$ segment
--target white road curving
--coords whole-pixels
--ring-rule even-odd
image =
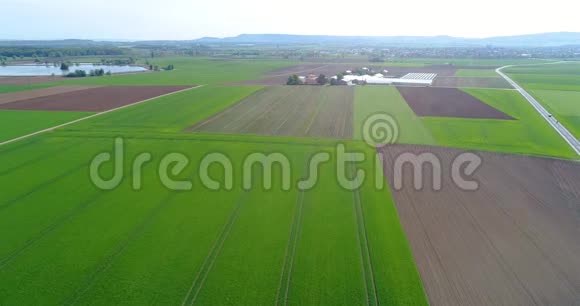
[[[580,143],[571,132],[567,129],[551,114],[533,97],[528,93],[520,86],[510,78],[501,71],[502,69],[515,66],[513,65],[506,65],[495,70],[501,76],[517,90],[536,110],[562,137],[571,147],[579,156],[580,154]]]

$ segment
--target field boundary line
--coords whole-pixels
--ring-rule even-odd
[[[191,90],[200,88],[206,85],[197,85],[197,86],[173,92],[154,97],[126,105],[87,116],[68,122],[51,127],[35,132],[12,139],[2,142],[0,142],[0,146],[12,143],[28,138],[51,131],[80,122],[113,112],[130,107],[157,99]]]
[[[368,241],[365,219],[360,197],[359,189],[358,188],[352,191],[353,195],[353,206],[355,213],[355,224],[357,228],[357,237],[359,242],[362,268],[363,279],[365,288],[365,292],[367,301],[366,305],[379,305],[378,297],[373,268],[371,255],[370,254],[370,249]],[[355,169],[352,163],[350,168],[351,174],[353,174]],[[359,182],[357,176],[357,184]]]
[[[515,88],[544,119],[570,146],[577,155],[580,155],[580,141],[563,125],[549,112],[531,95],[526,91],[519,85],[509,77],[500,70],[505,68],[516,67],[519,65],[508,65],[496,69],[496,72]],[[552,63],[547,63],[542,65],[556,64],[560,62],[554,62]]]
[[[234,224],[238,217],[239,213],[247,195],[248,191],[242,191],[242,193],[236,202],[233,210],[213,245],[195,277],[192,284],[185,297],[181,305],[193,305],[201,289],[215,262],[215,260],[219,254],[232,229]]]

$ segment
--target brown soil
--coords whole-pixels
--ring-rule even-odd
[[[464,87],[487,88],[491,88],[512,89],[513,87],[502,78],[476,77],[461,77],[446,76],[434,78],[433,87],[450,87],[455,88]]]
[[[24,85],[44,83],[59,81],[63,79],[62,77],[58,76],[28,76],[26,77],[0,77],[0,85]]]
[[[184,89],[191,88],[191,86],[107,86],[57,94],[18,101],[0,105],[0,109],[23,110],[71,111],[81,111],[98,112],[116,108]]]
[[[580,299],[580,183],[580,163],[550,159],[482,152],[476,152],[483,160],[481,167],[471,177],[479,182],[479,189],[475,191],[464,191],[455,186],[450,176],[451,163],[461,150],[420,146],[395,145],[380,149],[385,155],[385,172],[392,189],[398,213],[408,239],[431,305],[576,305]],[[441,159],[443,178],[442,191],[431,190],[431,179],[425,179],[425,188],[419,191],[415,190],[412,183],[411,166],[405,166],[403,173],[403,189],[396,191],[394,185],[393,164],[397,157],[404,152],[422,153],[431,152]],[[431,177],[429,171],[424,171],[424,178]]]
[[[419,116],[451,117],[470,118],[505,119],[515,119],[503,113],[474,97],[464,92],[454,88],[411,87],[397,87],[402,96],[413,110]]]
[[[84,90],[92,88],[96,88],[100,86],[54,86],[56,87],[51,87],[31,90],[8,93],[4,94],[0,94],[0,105],[18,101],[48,96],[52,95],[65,93]]]

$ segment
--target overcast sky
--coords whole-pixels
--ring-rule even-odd
[[[580,23],[578,16],[580,5],[577,1],[569,0],[536,1],[508,0],[463,1],[455,0],[368,0],[364,1],[334,0],[298,0],[286,1],[264,0],[114,0],[85,1],[71,0],[2,0],[0,4],[0,39],[52,39],[73,38],[96,39],[191,39],[207,36],[224,37],[247,33],[259,34],[266,33],[384,36],[401,35],[447,35],[463,37],[484,37],[562,31],[580,32]]]

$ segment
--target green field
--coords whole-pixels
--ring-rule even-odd
[[[494,71],[496,70],[490,69],[460,69],[456,72],[455,76],[462,77],[487,77],[500,78],[501,76]]]
[[[511,74],[531,74],[554,75],[561,75],[580,76],[580,62],[564,62],[562,63],[553,64],[535,65],[520,66],[505,68],[504,72]]]
[[[276,304],[305,305],[427,305],[427,298],[392,198],[381,169],[374,166],[375,150],[362,142],[362,125],[371,114],[388,113],[397,121],[398,143],[438,145],[469,149],[570,158],[576,157],[568,146],[515,90],[462,89],[517,120],[494,120],[417,117],[395,87],[317,88],[300,87],[279,89],[274,96],[285,104],[275,113],[275,103],[252,104],[236,115],[241,118],[256,111],[255,107],[273,108],[249,121],[267,125],[281,118],[303,128],[298,111],[304,111],[313,125],[340,119],[339,114],[352,114],[353,139],[310,138],[308,134],[291,134],[287,137],[242,135],[242,128],[231,131],[189,131],[191,127],[267,90],[257,86],[224,86],[229,82],[259,78],[266,72],[296,63],[277,61],[223,61],[189,58],[159,58],[150,61],[160,65],[175,64],[175,71],[62,81],[68,84],[151,85],[205,85],[112,112],[47,133],[0,147],[0,305],[47,304],[141,304],[253,305]],[[88,115],[83,113],[0,111],[0,139],[16,137],[51,125]],[[89,178],[90,162],[100,153],[112,151],[116,136],[124,140],[120,185],[108,191],[99,190]],[[288,158],[290,186],[285,189],[283,168],[274,166],[271,179],[255,165],[246,178],[243,163],[253,153],[278,153]],[[365,161],[346,165],[346,175],[351,179],[358,168],[366,171],[360,188],[352,190],[339,181],[337,145],[364,154]],[[211,190],[199,174],[202,160],[211,153],[223,153],[232,164],[232,188],[224,188],[224,168],[216,164],[208,168],[209,176],[223,183],[220,190]],[[176,191],[165,186],[160,176],[161,161],[170,153],[182,153],[189,162],[182,170],[167,173],[172,180],[190,182],[193,189]],[[533,92],[548,100],[563,99],[568,102],[554,105],[554,110],[567,114],[575,110],[575,94],[555,91]],[[329,160],[319,165],[315,185],[305,191],[298,187],[299,180],[312,177],[311,158],[318,153],[327,153]],[[114,176],[114,162],[107,162],[100,171],[105,179]],[[144,153],[152,156],[137,174],[134,161]],[[329,99],[349,102],[326,112]],[[320,129],[335,129],[334,125],[322,124]],[[286,105],[302,102],[300,109]],[[253,184],[245,187],[243,181],[249,178]],[[272,190],[261,184],[270,180]],[[314,96],[318,101],[303,103]],[[480,65],[497,61],[477,61]],[[132,185],[141,182],[140,190]]]
[[[187,131],[202,133],[247,134],[276,136],[299,137],[338,138],[352,139],[352,118],[354,89],[346,86],[269,86],[243,99],[227,110],[192,127]]]
[[[0,110],[0,142],[15,138],[64,123],[90,115],[92,113],[76,112],[59,112],[37,111],[22,111]]]
[[[580,63],[575,62],[553,64],[513,67],[506,69],[506,72],[532,95],[569,130],[576,138],[580,138]]]
[[[0,304],[180,304],[272,304],[276,303],[352,305],[365,304],[403,304],[426,305],[426,297],[391,197],[387,189],[375,189],[375,175],[369,174],[360,190],[355,192],[344,189],[337,182],[335,140],[184,133],[184,129],[255,92],[260,87],[228,87],[211,85],[165,97],[84,121],[57,131],[0,147],[0,182],[4,187],[0,199]],[[273,190],[264,190],[260,183],[265,179],[258,166],[252,173],[252,179],[257,183],[249,189],[242,189],[241,165],[247,155],[256,152],[282,152],[290,161],[292,182],[290,190],[281,189],[281,170],[274,168]],[[101,191],[92,184],[87,175],[89,164],[96,154],[112,151],[113,139],[118,136],[125,138],[124,178],[120,186],[110,191]],[[226,153],[234,166],[233,190],[214,191],[204,187],[196,171],[202,158],[212,152]],[[191,162],[183,171],[171,178],[193,181],[193,191],[170,191],[160,183],[158,173],[160,160],[170,151],[185,154]],[[307,163],[311,155],[326,151],[332,160],[321,165],[319,181],[313,188],[303,192],[293,183],[308,175]],[[152,160],[143,167],[141,191],[131,189],[132,162],[137,155],[145,152],[152,154]],[[363,152],[367,159],[357,166],[373,171],[374,150],[359,143],[346,140],[349,149]],[[223,178],[222,169],[210,168],[211,177]],[[112,176],[112,163],[103,168],[103,176]]]
[[[399,136],[398,143],[435,145],[479,150],[571,158],[576,158],[575,154],[563,139],[540,116],[518,92],[510,90],[486,89],[462,89],[466,92],[495,108],[517,119],[515,120],[476,119],[432,117],[417,117],[394,87],[356,87],[355,117],[355,134],[360,140],[362,124],[370,114],[381,112],[388,113],[397,120],[399,128]]]
[[[355,107],[354,122],[355,126],[354,131],[355,139],[363,139],[363,130],[364,122],[372,115],[378,113],[384,113],[393,117],[396,121],[398,125],[398,137],[397,142],[407,144],[435,144],[434,139],[428,129],[420,118],[416,116],[412,109],[408,105],[395,87],[377,87],[357,87],[355,93]]]
[[[544,90],[533,90],[529,92],[552,114],[567,128],[573,133],[576,138],[580,138],[580,91],[566,91]]]
[[[534,74],[509,74],[510,77],[521,86],[526,89],[535,90],[549,90],[572,91],[580,91],[580,76],[572,75],[556,75]]]
[[[294,62],[284,61],[238,61],[178,57],[174,58],[157,58],[148,60],[151,65],[166,66],[170,64],[175,65],[175,70],[169,71],[152,72],[99,77],[65,80],[53,83],[60,85],[64,83],[71,85],[185,85],[218,84],[255,79],[259,79],[263,73],[269,71],[295,64]]]

